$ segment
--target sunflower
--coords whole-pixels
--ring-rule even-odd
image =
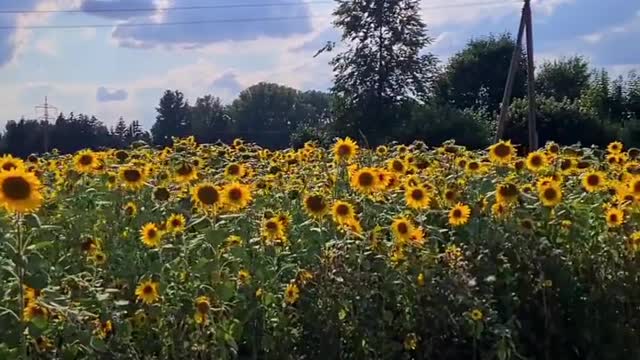
[[[484,317],[484,316],[481,310],[477,309],[475,309],[470,312],[470,316],[473,321],[481,321]]]
[[[153,199],[160,202],[164,202],[169,200],[171,196],[171,194],[169,190],[165,187],[159,186],[160,187],[156,187],[153,191]]]
[[[388,148],[384,145],[381,145],[376,148],[376,153],[377,155],[382,157],[386,156],[388,152]]]
[[[349,232],[357,234],[362,234],[363,230],[360,222],[357,218],[353,217],[341,223],[341,226],[343,230]]]
[[[591,171],[587,173],[582,177],[582,185],[586,191],[591,192],[601,190],[604,186],[606,182],[606,176],[603,172],[597,171]]]
[[[146,172],[142,169],[137,168],[135,165],[128,165],[120,168],[119,173],[119,178],[121,182],[126,188],[134,190],[142,188],[144,186],[146,179]]]
[[[103,322],[99,320],[96,320],[95,325],[96,325],[96,329],[95,333],[99,338],[103,339],[109,337],[113,332],[113,325],[111,320],[106,320],[108,321]]]
[[[530,153],[527,157],[526,162],[526,164],[527,168],[531,171],[535,172],[539,171],[546,166],[547,162],[547,160],[546,155],[542,152],[538,151]]]
[[[353,205],[345,201],[337,200],[332,206],[331,213],[332,211],[332,216],[334,220],[337,224],[341,224],[345,223],[350,220],[355,216],[355,211]]]
[[[562,198],[562,191],[560,185],[556,182],[552,181],[548,181],[546,185],[540,185],[538,188],[538,195],[544,206],[553,207],[557,205],[561,202]]]
[[[251,275],[249,271],[245,269],[243,269],[238,272],[237,279],[239,285],[247,285],[251,280]]]
[[[481,163],[475,160],[470,160],[472,161],[468,161],[466,165],[466,172],[472,174],[474,174],[480,171],[481,169]]]
[[[429,207],[431,200],[426,190],[423,186],[419,185],[414,187],[407,187],[405,191],[405,201],[408,207],[415,209],[425,209]]]
[[[142,282],[136,287],[135,294],[138,301],[141,301],[146,304],[152,304],[159,300],[160,295],[159,294],[159,283],[150,280]]]
[[[460,226],[466,224],[469,220],[470,215],[471,211],[468,205],[463,204],[459,202],[455,207],[451,209],[448,216],[449,218],[449,223],[453,226]]]
[[[227,165],[224,172],[224,175],[229,178],[240,178],[245,176],[246,172],[246,168],[241,164],[236,163],[232,163],[228,165]]]
[[[624,222],[624,212],[620,209],[613,207],[609,209],[606,212],[605,216],[608,227],[617,227],[623,224]]]
[[[628,250],[633,254],[640,252],[640,232],[636,232],[632,233],[628,240]]]
[[[628,188],[631,193],[635,196],[640,196],[640,177],[632,177],[627,183]]]
[[[261,230],[260,232],[263,239],[268,242],[277,242],[283,240],[285,237],[284,232],[284,228],[281,222],[275,217],[271,217],[262,221]]]
[[[222,191],[222,200],[225,206],[229,209],[233,211],[240,210],[248,206],[252,198],[250,187],[246,185],[238,183],[232,183],[223,187]]]
[[[379,184],[379,180],[377,176],[377,170],[372,168],[363,168],[358,170],[352,171],[350,179],[351,186],[358,191],[364,193],[372,193],[377,189]]]
[[[133,202],[129,202],[124,206],[123,210],[125,215],[129,217],[133,217],[138,213],[138,209],[137,205]]]
[[[31,302],[24,308],[23,313],[23,317],[25,321],[31,321],[35,319],[44,319],[46,320],[49,316],[49,312],[47,308],[41,305],[36,302]]]
[[[358,149],[358,145],[351,138],[347,137],[344,139],[337,139],[336,143],[334,144],[333,149],[334,157],[337,162],[349,162],[357,156]]]
[[[612,154],[617,154],[621,153],[623,149],[623,145],[621,142],[617,141],[610,143],[607,147],[607,151]]]
[[[152,223],[147,223],[142,227],[140,231],[141,237],[142,242],[147,246],[151,248],[157,248],[160,244],[161,239],[162,235],[156,224]]]
[[[388,161],[387,166],[388,170],[393,172],[397,174],[403,174],[405,173],[407,169],[407,165],[405,161],[401,159],[397,158],[395,158]]]
[[[195,307],[196,311],[194,315],[194,319],[197,324],[201,324],[205,323],[209,314],[210,308],[211,310],[210,299],[206,296],[199,296],[195,301]]]
[[[218,189],[214,184],[210,183],[202,183],[197,186],[193,188],[191,195],[192,201],[198,206],[203,209],[215,209],[219,206],[221,202],[221,198],[220,193]]]
[[[126,151],[122,150],[118,150],[113,153],[114,156],[118,161],[123,162],[129,157],[129,155]]]
[[[167,230],[173,233],[178,233],[184,231],[186,224],[186,218],[181,214],[173,214],[167,219],[166,224],[166,226]]]
[[[41,294],[41,290],[40,289],[32,288],[26,285],[24,287],[24,297],[25,305],[35,301],[39,298]]]
[[[398,241],[398,242],[403,243],[408,242],[410,239],[414,229],[412,222],[408,219],[404,217],[399,217],[394,219],[391,225],[391,229],[392,233]]]
[[[24,168],[24,163],[22,159],[16,158],[9,154],[5,154],[7,155],[3,155],[0,159],[0,171],[7,171],[19,168]]]
[[[503,182],[497,186],[496,193],[496,198],[499,203],[510,203],[514,202],[518,199],[519,191],[518,186],[511,182]]]
[[[489,147],[489,156],[491,161],[495,163],[502,164],[506,164],[510,162],[515,157],[516,153],[515,147],[511,143],[511,141],[501,141]]]
[[[78,152],[73,158],[74,169],[80,174],[84,174],[93,173],[95,170],[95,168],[98,164],[98,159],[96,154],[92,151],[87,149],[88,150],[83,150]]]
[[[187,183],[197,178],[198,176],[196,167],[186,162],[182,162],[174,171],[174,177],[175,181],[181,184]]]
[[[105,253],[100,250],[95,250],[97,251],[94,251],[90,258],[91,262],[92,260],[94,264],[98,265],[102,265],[106,262],[107,258]]]
[[[21,213],[31,212],[36,210],[41,206],[43,199],[41,192],[41,184],[39,180],[35,175],[20,168],[16,168],[8,171],[0,171],[0,203],[6,210]]]
[[[523,231],[528,233],[533,231],[535,228],[535,224],[533,220],[529,218],[525,218],[520,221],[520,227]]]
[[[299,297],[300,291],[298,287],[295,283],[291,282],[292,283],[288,284],[285,290],[284,297],[286,303],[290,305],[294,304],[298,301]]]
[[[306,212],[311,216],[319,219],[323,217],[327,213],[329,206],[323,196],[319,194],[312,194],[304,197],[304,207]]]

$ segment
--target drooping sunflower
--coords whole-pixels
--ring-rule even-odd
[[[87,174],[95,172],[95,168],[98,164],[98,159],[97,154],[90,150],[86,149],[78,152],[73,158],[74,169],[79,173],[83,174]]]
[[[618,208],[612,207],[607,210],[605,216],[608,227],[617,227],[623,224],[625,220],[624,211]]]
[[[236,163],[232,163],[228,165],[227,165],[224,172],[225,176],[229,178],[239,178],[244,177],[246,173],[246,169],[244,165],[242,164]]]
[[[297,285],[293,282],[292,282],[288,284],[284,294],[285,303],[289,304],[290,305],[295,304],[298,300],[300,291]]]
[[[232,211],[237,211],[246,208],[252,199],[251,191],[249,186],[239,183],[230,183],[232,184],[225,185],[222,190],[222,200],[226,208]]]
[[[174,178],[177,183],[184,184],[196,179],[198,175],[196,167],[191,164],[187,162],[182,162],[174,171]]]
[[[157,225],[153,223],[147,223],[141,228],[140,233],[142,242],[147,246],[151,248],[156,248],[160,245],[162,234]]]
[[[197,186],[193,188],[191,195],[192,201],[199,207],[206,210],[215,209],[221,204],[221,196],[218,187],[211,183],[202,183]]]
[[[489,147],[489,157],[492,162],[499,164],[506,164],[510,162],[516,155],[516,151],[510,140],[508,141],[501,141]]]
[[[243,269],[238,272],[237,279],[239,285],[247,285],[251,280],[251,275],[249,271],[245,269]]]
[[[623,149],[623,145],[622,143],[618,141],[614,141],[607,146],[607,151],[612,154],[617,154],[621,153]]]
[[[136,288],[135,293],[138,301],[141,301],[146,304],[152,304],[158,301],[160,297],[159,292],[159,283],[155,282],[151,280],[141,282]]]
[[[35,319],[47,319],[49,316],[49,310],[45,307],[34,301],[25,306],[23,313],[23,317],[25,321],[31,321]]]
[[[156,187],[153,191],[153,199],[160,202],[164,202],[169,200],[171,196],[170,190],[165,187],[159,186],[160,187]]]
[[[323,217],[327,212],[329,208],[329,205],[323,196],[319,194],[312,194],[304,197],[304,208],[308,215],[315,218],[319,219]]]
[[[41,290],[39,289],[33,288],[26,285],[24,287],[24,297],[25,305],[35,301],[39,298],[41,294]]]
[[[387,166],[388,170],[393,172],[397,174],[403,174],[405,173],[407,169],[407,165],[405,161],[401,159],[397,158],[393,158],[387,162]]]
[[[141,188],[144,186],[146,179],[146,172],[142,169],[138,168],[134,165],[127,165],[129,166],[124,166],[119,169],[119,178],[121,182],[124,187],[129,189],[136,190]]]
[[[186,218],[181,214],[173,214],[167,219],[166,224],[166,226],[167,230],[173,233],[178,233],[184,231],[184,230],[186,226]]]
[[[362,226],[360,222],[357,218],[353,217],[341,223],[341,226],[342,230],[360,235],[363,231]]]
[[[211,308],[210,303],[210,299],[206,296],[199,296],[195,301],[195,307],[196,311],[194,315],[194,319],[197,324],[202,324],[206,322]]]
[[[429,195],[425,188],[420,185],[412,187],[407,187],[405,191],[405,201],[408,207],[415,209],[425,209],[429,207],[431,200]]]
[[[24,168],[24,163],[22,159],[16,158],[9,154],[4,154],[0,159],[0,171],[7,171],[18,168]]]
[[[342,224],[347,222],[352,219],[355,215],[355,211],[353,205],[345,201],[339,200],[332,205],[331,213],[332,211],[332,216],[334,220],[337,224]]]
[[[352,172],[351,175],[350,180],[352,188],[353,188],[360,192],[369,194],[377,190],[379,183],[376,169],[372,168],[362,168]]]
[[[550,181],[545,185],[540,185],[538,188],[538,194],[540,199],[544,206],[553,207],[557,205],[561,202],[562,198],[562,191],[560,185],[556,182]]]
[[[544,168],[547,164],[547,160],[546,155],[540,151],[536,151],[531,153],[527,156],[526,165],[529,170],[533,172],[537,172]]]
[[[502,183],[497,186],[496,193],[496,197],[498,202],[503,203],[510,203],[514,202],[518,199],[519,191],[518,187],[513,183],[508,181]]]
[[[405,217],[398,217],[393,220],[391,227],[391,231],[392,233],[399,243],[405,243],[409,241],[414,230],[414,226],[410,220]]]
[[[336,143],[334,144],[333,149],[334,157],[337,162],[349,162],[357,156],[358,146],[355,141],[348,137],[344,139],[337,139]]]
[[[606,180],[606,176],[603,172],[599,171],[591,171],[587,173],[582,177],[582,184],[586,191],[590,192],[594,192],[600,190],[605,186]]]
[[[133,202],[129,202],[124,206],[123,210],[125,215],[129,217],[133,217],[134,216],[138,213],[138,209],[137,205]]]
[[[21,213],[25,213],[35,211],[41,206],[43,199],[41,192],[41,184],[39,180],[33,173],[27,172],[23,169],[19,168],[15,168],[8,171],[0,171],[0,203],[6,210]]]
[[[468,205],[460,203],[458,203],[455,207],[450,210],[449,215],[449,224],[453,226],[460,226],[466,224],[469,220],[471,211]]]

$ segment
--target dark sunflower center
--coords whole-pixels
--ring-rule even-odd
[[[466,160],[462,159],[458,161],[458,166],[462,168],[464,168],[465,167],[467,163]]]
[[[514,184],[508,183],[509,184],[504,184],[500,187],[499,191],[501,196],[507,198],[513,198],[517,196],[518,194],[518,189]]]
[[[177,227],[181,226],[182,222],[180,219],[176,218],[174,218],[171,223],[173,227]]]
[[[349,215],[350,211],[349,206],[348,206],[344,204],[341,204],[336,207],[336,213],[341,216],[345,216]]]
[[[548,200],[555,200],[557,197],[557,191],[553,188],[546,188],[543,193],[543,197]]]
[[[367,187],[371,186],[374,182],[374,175],[369,172],[362,172],[358,177],[358,182],[360,186]]]
[[[209,312],[210,306],[208,302],[206,301],[199,301],[197,304],[197,311],[202,314],[205,314]]]
[[[315,195],[308,197],[306,201],[306,205],[307,207],[310,211],[315,213],[323,211],[326,207],[326,205],[322,196],[318,195]]]
[[[403,163],[397,160],[394,160],[392,164],[392,168],[397,172],[401,172],[404,170],[404,166]]]
[[[341,156],[347,156],[351,154],[351,148],[350,146],[346,144],[343,144],[338,147],[338,154]]]
[[[115,153],[115,156],[118,160],[123,161],[128,158],[128,154],[124,151],[120,150]]]
[[[559,146],[558,146],[554,144],[549,147],[549,151],[552,153],[558,153],[559,151]]]
[[[533,223],[529,220],[523,220],[521,224],[522,227],[526,229],[531,229],[533,227]]]
[[[192,168],[190,165],[186,164],[182,164],[176,171],[178,175],[183,176],[187,176],[191,174],[192,172]]]
[[[219,194],[217,190],[213,187],[211,186],[205,186],[198,189],[197,193],[197,197],[201,203],[202,202],[205,205],[212,205],[216,204],[219,200]]]
[[[532,156],[530,160],[530,164],[535,167],[540,167],[542,164],[542,157],[538,155],[534,155],[536,156]]]
[[[454,199],[456,195],[455,191],[451,190],[447,190],[445,193],[445,199],[450,201]]]
[[[409,232],[409,229],[408,224],[404,223],[406,222],[402,222],[397,225],[397,229],[400,234],[405,234]]]
[[[88,166],[92,164],[93,162],[93,156],[86,154],[84,155],[82,155],[79,160],[79,163],[84,166]]]
[[[497,145],[494,149],[494,153],[497,157],[502,158],[503,158],[507,157],[511,155],[511,148],[507,145],[502,143]]]
[[[231,201],[238,201],[242,199],[243,198],[243,194],[241,189],[237,188],[233,188],[229,190],[228,195]]]
[[[413,189],[411,193],[411,196],[413,200],[419,201],[423,200],[425,196],[424,197],[424,192],[420,189]]]
[[[5,179],[2,185],[2,191],[5,197],[14,200],[24,200],[28,198],[31,194],[32,189],[30,183],[24,178],[20,176],[13,176]]]
[[[135,169],[128,169],[124,170],[123,175],[124,179],[128,182],[132,182],[132,183],[136,182],[140,180],[142,176],[139,170]]]
[[[147,230],[147,234],[148,238],[153,239],[157,236],[157,230],[156,230],[152,228]]]
[[[572,161],[568,159],[563,159],[560,165],[560,167],[563,171],[564,170],[570,169],[572,165]]]
[[[165,188],[157,188],[154,192],[154,198],[157,200],[161,201],[165,201],[169,199],[170,195],[169,191]]]
[[[640,192],[640,180],[633,182],[633,192],[636,193]]]
[[[462,217],[462,211],[459,209],[454,209],[453,214],[452,214],[454,218],[458,218]]]
[[[474,161],[475,162],[471,162],[468,164],[468,168],[473,171],[478,170],[480,166],[479,163]]]
[[[591,186],[598,186],[600,183],[600,177],[597,175],[592,174],[587,177],[587,183]]]
[[[227,171],[229,175],[233,175],[234,176],[238,175],[240,171],[240,167],[236,164],[232,164],[227,167]]]
[[[610,214],[609,219],[610,217],[610,222],[614,223],[618,222],[618,215],[614,213],[615,214]]]
[[[273,220],[268,220],[265,225],[266,229],[273,232],[277,230],[278,230],[278,226],[277,222]]]
[[[153,286],[149,285],[145,285],[143,289],[143,294],[148,295],[150,295],[154,293],[154,291]]]

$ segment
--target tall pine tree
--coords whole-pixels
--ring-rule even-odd
[[[346,50],[338,55],[331,61],[334,71],[334,92],[340,97],[337,126],[340,131],[356,135],[361,132],[372,142],[382,142],[403,115],[399,112],[404,102],[425,99],[429,94],[432,81],[436,71],[436,58],[431,54],[421,52],[432,40],[427,34],[425,25],[420,16],[419,0],[337,0],[338,6],[334,12],[335,26],[342,30],[342,41],[346,46]]]
[[[161,145],[167,145],[171,143],[173,137],[180,137],[188,135],[190,131],[189,106],[187,102],[184,98],[184,94],[178,90],[174,91],[166,90],[160,101],[159,105],[156,109],[158,113],[156,117],[156,121],[152,127],[151,131],[154,143]]]

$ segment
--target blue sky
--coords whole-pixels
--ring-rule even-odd
[[[46,94],[50,102],[66,113],[71,112],[93,114],[110,126],[121,116],[128,120],[138,119],[147,128],[154,122],[156,105],[165,88],[180,89],[192,102],[198,96],[210,93],[230,102],[243,88],[260,81],[272,81],[303,89],[327,89],[331,84],[330,53],[313,58],[313,54],[328,40],[339,40],[339,33],[331,25],[332,2],[316,0],[0,0],[0,10],[77,10],[76,12],[0,14],[0,32],[0,127],[6,120],[37,116],[34,106],[40,104]],[[615,74],[622,74],[640,66],[640,0],[533,0],[536,57],[541,60],[579,54],[586,56],[594,66],[607,68]],[[521,3],[511,0],[422,0],[422,13],[434,42],[429,49],[443,60],[463,47],[469,38],[507,31],[516,32]],[[104,10],[142,8],[192,7],[218,5],[218,9],[207,9],[142,12],[113,12]],[[102,28],[56,29],[29,29],[34,26],[53,25],[80,25],[103,24]],[[203,21],[221,21],[215,23],[136,27],[139,23],[167,23]],[[282,19],[267,21],[227,21],[257,18]]]

